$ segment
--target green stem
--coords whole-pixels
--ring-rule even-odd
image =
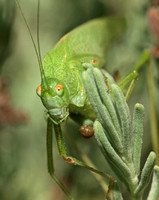
[[[155,100],[155,91],[152,72],[151,66],[149,61],[149,64],[147,66],[147,73],[148,89],[149,93],[150,109],[151,112],[150,113],[151,132],[152,142],[153,148],[155,152],[157,157],[156,158],[156,164],[159,164],[159,138],[158,134],[157,119],[156,109]]]

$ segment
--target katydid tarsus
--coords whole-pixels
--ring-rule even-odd
[[[74,158],[66,155],[67,154],[61,129],[61,123],[65,121],[70,114],[77,121],[80,121],[81,125],[85,124],[90,125],[95,118],[95,114],[88,100],[82,81],[82,72],[91,67],[96,67],[101,68],[105,63],[105,59],[109,48],[113,42],[121,37],[125,33],[126,27],[126,22],[124,17],[105,17],[93,20],[80,26],[67,34],[58,42],[56,46],[45,55],[42,62],[39,43],[39,34],[37,34],[38,45],[36,45],[27,22],[21,8],[18,0],[15,0],[20,10],[32,40],[36,53],[39,64],[41,75],[41,85],[37,87],[37,93],[46,109],[47,109],[46,113],[48,122],[47,125],[47,146],[48,166],[48,170],[51,176],[54,180],[61,188],[70,200],[72,198],[61,182],[57,179],[54,173],[52,149],[52,130],[54,130],[56,137],[58,149],[60,154],[64,159],[66,161],[72,164],[84,167],[105,177],[109,180],[111,178],[103,173],[93,168]],[[137,77],[136,71],[147,61],[148,55],[145,52],[137,64],[126,78],[119,82],[119,85],[124,89],[129,82]],[[38,2],[38,13],[39,11],[39,0]],[[103,72],[104,76],[108,74]],[[39,27],[39,22],[37,22],[37,23]],[[129,94],[127,94],[128,98]]]

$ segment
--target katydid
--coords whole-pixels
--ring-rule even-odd
[[[125,18],[121,17],[105,17],[93,20],[80,26],[62,37],[55,47],[48,52],[44,57],[43,61],[41,61],[41,57],[39,44],[38,40],[38,47],[36,47],[32,34],[19,4],[18,0],[16,0],[18,6],[28,29],[35,49],[39,64],[41,75],[41,85],[37,87],[37,94],[41,99],[43,104],[47,110],[48,123],[47,132],[47,144],[48,166],[48,171],[54,180],[61,188],[70,200],[71,198],[69,194],[62,184],[56,177],[54,173],[52,154],[52,129],[54,128],[60,155],[64,158],[64,160],[72,164],[78,165],[89,169],[109,179],[110,177],[103,173],[83,163],[72,157],[68,157],[67,154],[61,129],[61,123],[66,120],[71,113],[74,116],[80,115],[80,122],[82,122],[82,126],[87,119],[95,120],[95,114],[90,103],[89,104],[82,80],[82,72],[91,67],[96,67],[100,68],[104,66],[108,50],[113,42],[125,34],[126,26]],[[129,81],[134,78],[134,74],[132,71],[132,76]],[[39,0],[38,5],[39,7]]]
[[[112,42],[116,39],[122,36],[125,29],[125,19],[118,17],[107,17],[93,20],[85,24],[80,26],[67,34],[58,42],[56,46],[47,53],[44,57],[42,64],[42,78],[41,85],[37,88],[37,92],[41,99],[44,105],[48,111],[48,114],[53,123],[58,124],[66,119],[69,113],[75,113],[80,114],[86,118],[94,118],[95,116],[91,106],[87,98],[82,81],[81,76],[83,71],[86,70],[85,65],[87,63],[89,63],[96,67],[101,67],[104,65],[107,51]]]

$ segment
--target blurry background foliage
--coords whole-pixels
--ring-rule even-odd
[[[58,187],[52,181],[47,172],[45,139],[46,131],[46,121],[44,115],[44,108],[35,92],[36,88],[40,83],[40,74],[33,46],[28,33],[27,29],[13,0],[0,0],[0,62],[1,76],[7,77],[8,85],[6,89],[10,95],[10,99],[12,107],[24,112],[28,116],[27,120],[19,120],[19,123],[6,123],[0,126],[0,199],[5,200],[34,200],[43,200],[64,199],[65,197]],[[84,22],[97,17],[112,14],[123,14],[127,16],[128,22],[128,31],[122,42],[118,45],[114,45],[110,51],[107,59],[106,70],[112,74],[117,70],[120,72],[120,78],[128,72],[139,57],[144,48],[150,48],[156,43],[150,31],[147,21],[147,12],[151,5],[151,1],[146,0],[124,0],[60,0],[41,0],[40,15],[40,42],[42,55],[52,48],[61,37],[63,35],[73,28]],[[54,154],[56,173],[60,179],[65,183],[76,199],[85,200],[92,199],[103,199],[104,195],[99,185],[90,172],[85,169],[69,165],[62,160],[57,152],[56,144],[55,143]],[[132,95],[129,101],[131,111],[136,102],[142,103],[145,107],[145,119],[143,155],[143,162],[151,149],[149,107],[147,86],[146,82],[145,69],[143,68],[140,72],[139,77]],[[79,134],[77,125],[70,120],[68,120],[65,125],[64,131],[66,136],[75,138],[77,144],[93,161],[100,170],[108,171],[110,170],[93,139],[85,140]],[[21,0],[20,2],[28,22],[34,35],[36,35],[36,22],[37,0]],[[159,71],[155,61],[153,63],[153,72],[156,83],[156,91],[158,90],[157,80]],[[68,139],[66,142],[69,152],[78,157],[75,152]],[[159,106],[156,111],[159,113]],[[156,92],[156,99],[158,97]]]

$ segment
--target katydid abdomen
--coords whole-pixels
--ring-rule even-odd
[[[87,63],[95,67],[99,68],[103,66],[105,62],[107,53],[109,48],[113,41],[121,37],[125,31],[125,19],[121,17],[107,17],[93,20],[80,26],[67,34],[57,43],[57,45],[46,54],[43,60],[42,66],[43,68],[42,73],[44,73],[42,77],[41,89],[40,94],[42,101],[48,112],[50,116],[54,121],[58,123],[63,120],[68,116],[69,112],[82,114],[85,117],[90,118],[94,118],[94,113],[92,109],[90,104],[87,99],[81,76],[82,72],[87,69],[83,66]]]

